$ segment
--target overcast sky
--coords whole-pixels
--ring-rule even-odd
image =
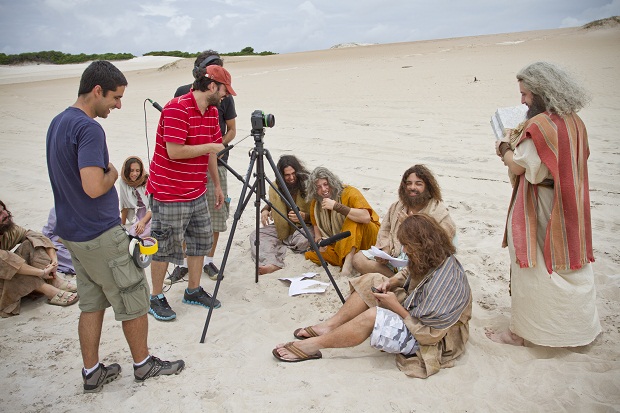
[[[11,54],[55,49],[67,53],[113,53],[128,52],[138,56],[148,52],[177,50],[192,52],[213,49],[223,53],[238,51],[249,46],[257,52],[266,51],[281,53],[326,49],[340,43],[387,43],[580,26],[591,21],[620,14],[620,0],[317,0],[150,0],[0,0],[0,53]]]

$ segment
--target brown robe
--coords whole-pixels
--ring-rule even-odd
[[[25,263],[34,267],[44,269],[51,261],[45,248],[54,248],[53,242],[42,234],[15,225],[11,229],[0,236],[0,317],[6,317],[19,314],[21,298],[31,293],[42,286],[45,280],[35,276],[16,274],[20,267]],[[15,252],[11,252],[17,245],[19,245]]]

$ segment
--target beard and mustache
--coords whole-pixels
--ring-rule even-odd
[[[528,110],[526,114],[526,119],[530,119],[535,116],[546,111],[546,105],[543,99],[543,98],[538,95],[533,95],[532,103],[529,107],[528,105]]]
[[[432,198],[430,192],[426,189],[421,193],[414,190],[415,196],[411,196],[407,193],[401,197],[401,200],[405,206],[409,209],[420,209],[427,205]]]
[[[12,218],[12,214],[11,216],[9,212],[9,215],[5,221],[1,224],[0,225],[0,235],[3,234],[11,229],[15,225]]]

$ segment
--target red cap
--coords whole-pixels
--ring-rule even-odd
[[[230,95],[236,96],[235,92],[231,85],[231,76],[229,72],[223,67],[218,65],[210,65],[206,67],[206,72],[205,77],[209,78],[217,82],[225,85],[227,90]]]

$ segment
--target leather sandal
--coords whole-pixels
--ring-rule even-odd
[[[48,304],[60,306],[69,306],[74,304],[78,302],[79,298],[78,294],[74,292],[62,291],[56,294],[53,298],[48,299]]]

